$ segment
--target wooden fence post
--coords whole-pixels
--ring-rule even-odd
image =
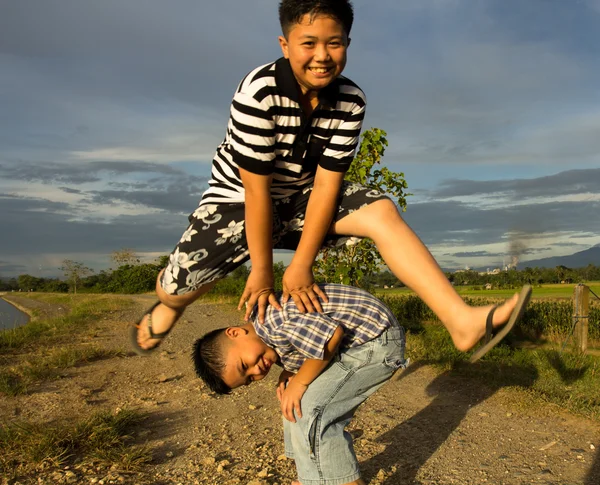
[[[574,292],[573,323],[575,324],[574,331],[575,347],[583,353],[587,353],[588,341],[589,304],[589,287],[579,283],[575,288]]]

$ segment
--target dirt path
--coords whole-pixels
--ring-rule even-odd
[[[145,359],[129,353],[124,357],[99,361],[65,371],[61,379],[44,383],[28,395],[0,400],[0,414],[4,417],[48,422],[67,417],[76,419],[102,409],[136,408],[149,416],[136,432],[136,441],[146,442],[154,449],[154,460],[144,474],[132,475],[115,470],[107,471],[74,469],[54,474],[49,480],[33,477],[19,483],[114,483],[283,485],[294,479],[293,463],[283,458],[281,420],[275,395],[276,371],[265,379],[228,397],[214,396],[194,376],[189,356],[190,345],[196,337],[210,329],[239,322],[240,316],[228,306],[215,304],[194,304],[157,354]],[[527,404],[527,393],[513,388],[495,389],[415,363],[377,393],[359,410],[351,429],[365,479],[373,485],[515,484],[600,485],[600,460],[593,448],[600,446],[600,424],[564,413],[554,406]],[[126,324],[137,316],[151,301],[145,297],[135,297],[137,308],[98,322],[81,345],[93,343],[127,349]]]

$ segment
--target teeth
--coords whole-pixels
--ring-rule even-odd
[[[310,68],[311,71],[319,73],[325,73],[329,70],[326,68]]]

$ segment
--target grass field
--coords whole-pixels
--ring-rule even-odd
[[[533,288],[532,298],[554,298],[567,299],[572,298],[575,284],[545,284]],[[494,298],[507,298],[513,295],[516,290],[506,289],[490,290],[480,289],[480,287],[466,286],[456,286],[455,289],[459,294],[464,296]],[[409,288],[396,288],[384,289],[378,288],[375,292],[376,295],[384,295],[389,296],[414,294]],[[594,293],[600,296],[600,281],[586,283]],[[589,302],[598,301],[591,293]]]

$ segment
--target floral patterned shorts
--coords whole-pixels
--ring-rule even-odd
[[[169,258],[169,263],[162,276],[161,284],[164,291],[171,295],[181,295],[195,290],[206,284],[225,276],[250,259],[244,228],[245,206],[242,202],[229,204],[207,204],[199,206],[197,210],[189,216],[190,224]],[[273,248],[295,250],[299,242],[303,228],[306,209],[312,187],[311,185],[290,197],[274,201],[273,207]],[[338,211],[334,219],[339,220],[345,216],[379,199],[386,197],[383,193],[355,184],[344,182],[338,201]],[[356,244],[361,239],[354,237],[327,235],[323,247],[338,247],[344,245]]]

